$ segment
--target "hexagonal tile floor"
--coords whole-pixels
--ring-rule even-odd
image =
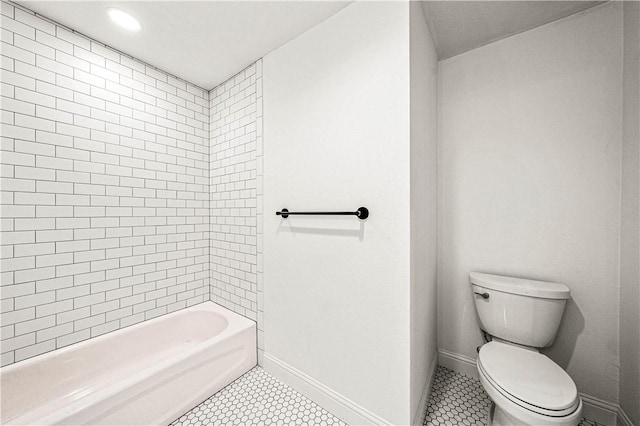
[[[172,426],[239,425],[296,425],[345,426],[347,425],[324,409],[269,374],[259,367],[255,367],[244,375],[172,423]]]
[[[452,370],[439,366],[436,372],[429,402],[423,424],[428,426],[455,425],[485,425],[489,408],[491,404],[491,400],[485,392],[479,380],[457,373]]]
[[[426,412],[423,425],[427,426],[480,425],[484,426],[486,423],[488,410],[491,405],[491,401],[478,379],[472,378],[443,367],[439,366],[436,371],[430,399]],[[583,419],[578,426],[603,426],[597,423],[587,419]]]
[[[171,426],[252,425],[273,425],[346,426],[346,424],[315,403],[278,380],[259,367],[256,367],[172,423]],[[443,367],[438,367],[424,421],[424,426],[485,425],[487,412],[491,402],[478,380],[455,372]],[[584,418],[578,426],[603,426]]]

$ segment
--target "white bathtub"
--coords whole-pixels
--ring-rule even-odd
[[[256,328],[255,323],[212,302],[206,302],[201,304],[11,365],[0,369],[1,401],[0,419],[3,425],[56,424],[166,425],[240,376],[256,365]]]

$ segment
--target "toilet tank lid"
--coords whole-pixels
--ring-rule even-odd
[[[540,298],[555,299],[569,299],[570,295],[570,289],[564,284],[520,278],[497,275],[475,272],[470,272],[470,283],[490,289],[502,292]]]

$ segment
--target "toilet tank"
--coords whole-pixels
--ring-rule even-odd
[[[482,329],[492,336],[508,341],[522,345],[539,348],[551,345],[557,333],[562,317],[566,302],[570,295],[570,289],[563,284],[472,272],[470,278],[476,308]]]

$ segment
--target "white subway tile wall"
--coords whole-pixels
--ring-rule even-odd
[[[210,179],[211,201],[210,223],[211,229],[211,300],[257,322],[259,360],[263,351],[262,290],[262,59],[254,63],[210,92]]]
[[[3,0],[1,30],[1,208],[1,310],[2,366],[210,299],[209,93]],[[229,204],[218,210],[219,198],[213,211],[225,220],[216,222],[216,279],[223,283],[222,272],[233,278],[229,284],[247,290],[241,297],[228,300],[255,313],[256,295],[256,178],[255,135],[255,66],[251,83],[239,82],[236,92],[251,85],[254,91],[241,108],[248,111],[253,98],[254,108],[234,131],[242,143],[227,141],[237,157],[216,160],[223,170],[237,169],[237,174],[215,175],[216,189],[227,188],[220,197],[231,197]]]

